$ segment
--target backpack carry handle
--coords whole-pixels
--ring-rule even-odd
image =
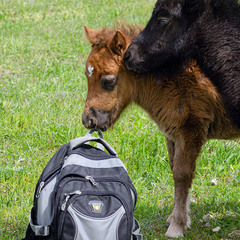
[[[111,145],[103,139],[103,135],[101,130],[97,129],[91,129],[84,137],[80,137],[72,140],[70,142],[70,150],[72,150],[76,148],[82,144],[87,142],[92,141],[96,142],[100,144],[112,155],[117,157],[117,153]],[[98,138],[92,136],[93,132],[96,132],[94,131],[98,131]],[[98,148],[102,150],[104,150],[98,144],[97,147]]]

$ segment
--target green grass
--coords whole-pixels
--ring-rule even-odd
[[[0,7],[0,214],[0,239],[20,239],[24,234],[32,204],[35,185],[42,170],[50,158],[59,147],[73,138],[84,135],[86,131],[81,122],[81,114],[83,110],[87,89],[85,74],[85,62],[90,51],[90,47],[84,38],[83,25],[87,24],[92,28],[99,28],[106,25],[112,26],[115,21],[123,19],[127,22],[146,24],[151,14],[155,0],[124,0],[120,1],[112,0],[55,0],[51,1],[43,0],[2,0]],[[140,108],[132,105],[122,116],[114,128],[105,133],[105,137],[119,153],[120,158],[124,160],[139,194],[139,198],[135,215],[140,221],[145,239],[164,239],[166,217],[171,213],[173,200],[173,181],[168,162],[168,157],[164,138],[155,125]],[[240,228],[240,161],[239,141],[210,141],[204,148],[198,163],[192,191],[192,227],[185,235],[185,239],[227,239],[230,232]],[[212,214],[214,218],[209,221],[210,227],[206,228],[202,218],[208,213]],[[212,187],[210,182],[213,178],[217,179],[218,185]],[[213,233],[212,229],[218,225],[222,229],[217,233]],[[225,214],[234,214],[236,218],[232,218]]]

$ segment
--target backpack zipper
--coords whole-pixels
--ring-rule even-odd
[[[95,188],[97,186],[97,182],[95,180],[92,176],[86,176],[85,179],[89,180],[92,184]]]
[[[60,171],[62,169],[58,167],[58,168],[55,169],[50,173],[48,175],[45,179],[45,181],[41,181],[38,187],[35,195],[35,196],[37,200],[40,196],[40,194],[43,189]]]
[[[68,202],[71,197],[71,196],[76,195],[80,195],[83,193],[79,190],[77,190],[71,193],[66,193],[64,194],[65,198],[65,202],[61,205],[61,210],[64,211],[65,211],[66,207],[66,206]]]
[[[135,203],[133,205],[133,202],[132,195],[130,191],[131,191],[130,188],[131,190],[130,186],[127,186],[126,182],[121,180],[122,179],[107,177],[97,177],[93,178],[92,176],[87,176],[85,177],[80,175],[76,175],[74,176],[79,176],[67,180],[67,181],[62,182],[60,186],[59,184],[59,188],[61,185],[61,187],[60,191],[54,190],[58,192],[57,193],[56,197],[57,201],[56,208],[59,204],[59,198],[65,185],[72,181],[79,181],[77,180],[84,181],[90,181],[90,184],[91,182],[93,186],[97,186],[97,182],[95,181],[102,182],[107,182],[109,181],[122,183],[124,185],[128,192],[130,199],[131,203],[130,203],[133,208],[135,207]],[[135,202],[136,202],[137,199],[135,197]],[[66,175],[63,179],[66,177],[67,177]],[[58,181],[61,182],[62,180]],[[80,178],[82,179],[79,179]]]
[[[38,187],[38,191],[37,189],[35,196],[37,199],[40,197],[40,194],[44,187],[60,172],[60,169],[54,169],[56,170],[52,171],[52,173],[48,175],[48,177],[44,180],[46,181],[41,181]]]
[[[40,194],[45,184],[45,182],[41,182],[39,186],[39,188],[37,192],[36,196],[37,200],[40,196]]]

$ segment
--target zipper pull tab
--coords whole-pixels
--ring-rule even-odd
[[[85,179],[89,180],[92,184],[95,188],[97,186],[97,182],[95,180],[92,176],[86,176]]]
[[[62,211],[65,211],[66,207],[66,205],[70,197],[70,195],[69,194],[65,194],[65,198],[66,196],[65,201],[62,205],[61,208]]]
[[[80,190],[76,190],[75,192],[70,193],[66,193],[64,194],[65,198],[65,202],[62,204],[61,209],[63,211],[65,211],[66,207],[67,204],[69,200],[72,195],[77,195],[75,194],[80,195],[82,194]]]
[[[39,186],[39,189],[37,195],[36,193],[36,198],[39,198],[40,196],[40,194],[45,184],[44,182],[41,182]]]

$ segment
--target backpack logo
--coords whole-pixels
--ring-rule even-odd
[[[101,213],[104,205],[101,201],[91,201],[88,203],[91,208],[92,212],[95,213]]]

